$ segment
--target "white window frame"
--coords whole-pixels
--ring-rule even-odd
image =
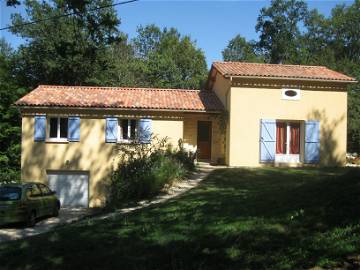
[[[285,123],[286,125],[286,153],[284,154],[275,154],[275,162],[282,163],[300,163],[301,147],[301,132],[302,126],[300,122],[294,121],[278,121],[275,123]],[[300,130],[299,139],[299,153],[297,154],[290,154],[290,127],[291,123],[299,123]]]
[[[46,135],[47,141],[52,142],[68,142],[68,137],[64,138],[61,138],[60,135],[60,118],[67,118],[69,122],[69,117],[67,116],[50,116],[48,117],[47,118],[47,130]],[[53,118],[57,118],[57,136],[56,138],[50,137],[50,119],[52,119]],[[67,132],[69,131],[67,126]]]
[[[136,142],[136,139],[138,138],[132,139],[123,139],[122,128],[121,121],[123,120],[127,120],[128,122],[128,128],[127,126],[128,132],[128,136],[132,135],[131,134],[131,122],[132,120],[136,121],[135,130],[135,135],[137,138],[138,127],[138,119],[132,118],[121,118],[119,119],[118,120],[118,136],[117,141],[121,143],[132,143]]]
[[[301,90],[299,89],[295,89],[283,88],[282,91],[282,99],[285,100],[300,100],[301,96]],[[292,91],[296,92],[296,95],[292,97],[286,95],[287,90],[288,91]]]

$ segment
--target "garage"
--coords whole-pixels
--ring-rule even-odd
[[[57,196],[61,202],[62,207],[88,207],[89,193],[89,174],[86,172],[60,171],[54,172],[47,172],[49,186],[52,190],[56,191]]]

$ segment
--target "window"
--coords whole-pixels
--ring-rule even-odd
[[[49,136],[48,136],[50,140],[67,140],[68,134],[68,118],[56,117],[51,117],[49,120]]]
[[[51,194],[51,193],[50,189],[46,186],[42,184],[40,184],[38,185],[41,191],[43,196],[46,196]]]
[[[277,123],[276,126],[276,154],[286,154],[287,132],[287,127],[286,123]]]
[[[300,154],[300,125],[299,123],[277,122],[276,127],[276,154],[287,154],[296,155]]]
[[[119,141],[124,142],[130,142],[136,140],[137,136],[137,120],[131,119],[120,119],[119,124]]]
[[[299,100],[300,98],[300,89],[282,89],[282,99],[291,100]]]
[[[10,187],[3,186],[5,187],[0,187],[0,201],[15,201],[20,199],[21,197],[22,192],[21,188],[17,187]]]
[[[29,191],[27,193],[28,197],[37,197],[41,196],[41,191],[36,184],[34,184],[28,189]]]

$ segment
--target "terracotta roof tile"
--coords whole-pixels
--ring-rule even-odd
[[[327,80],[334,81],[357,82],[354,78],[350,77],[338,72],[331,70],[326,67],[322,66],[289,65],[281,64],[267,64],[255,63],[233,62],[214,62],[213,65],[222,75],[227,76],[232,76],[269,77],[282,78],[301,79],[305,79],[319,81]]]
[[[224,109],[222,104],[214,92],[210,91],[174,89],[138,88],[104,87],[72,86],[61,86],[41,85],[34,90],[17,101],[15,105],[19,106],[60,107],[80,107],[103,108],[143,109],[166,110],[195,111],[220,111]]]

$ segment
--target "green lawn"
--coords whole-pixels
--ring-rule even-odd
[[[104,221],[92,222],[86,221],[51,232],[24,240],[0,245],[0,269],[197,269],[299,269],[317,266],[332,267],[347,260],[352,256],[360,254],[360,170],[347,168],[339,169],[224,169],[213,172],[200,186],[185,194],[164,204],[141,210],[128,215]]]

